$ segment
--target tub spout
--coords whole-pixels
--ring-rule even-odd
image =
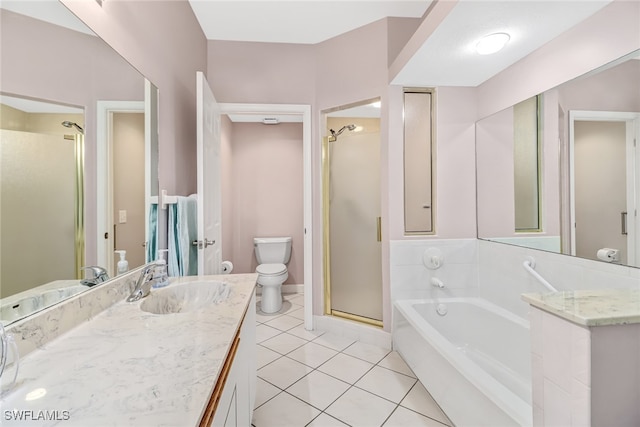
[[[443,288],[445,287],[444,283],[440,279],[433,277],[430,281],[432,285],[442,289]]]

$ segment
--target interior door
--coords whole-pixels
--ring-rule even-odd
[[[220,274],[221,268],[221,190],[220,149],[221,145],[220,110],[203,72],[197,72],[197,180],[198,204],[198,275]]]

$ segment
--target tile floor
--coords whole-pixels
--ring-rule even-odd
[[[381,426],[444,427],[452,424],[398,354],[383,348],[351,340],[332,333],[305,330],[303,326],[303,298],[301,294],[285,295],[282,311],[268,316],[259,310],[259,296],[257,310],[257,376],[256,405],[253,422],[254,427],[286,427]]]

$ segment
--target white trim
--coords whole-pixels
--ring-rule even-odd
[[[105,231],[112,235],[113,214],[112,185],[111,179],[113,175],[111,157],[111,120],[113,112],[144,112],[145,106],[144,101],[102,101],[98,100],[96,105],[97,111],[96,134],[96,181],[97,193],[96,202],[97,234],[96,238],[97,254],[97,265],[104,267],[113,277],[113,252],[108,250],[111,239],[104,239]]]
[[[575,210],[575,175],[574,152],[575,137],[574,122],[579,121],[621,121],[626,122],[626,152],[627,186],[626,193],[628,214],[627,219],[627,265],[640,266],[640,240],[636,234],[640,228],[640,219],[637,214],[637,203],[640,198],[640,177],[638,173],[638,165],[640,165],[640,155],[634,145],[634,139],[640,143],[640,114],[632,112],[569,110],[569,152],[570,172],[569,176],[570,182],[570,217],[571,255],[576,255]]]
[[[257,115],[272,114],[281,114],[302,115],[303,131],[303,159],[304,217],[304,286],[304,327],[308,330],[314,330],[314,319],[312,311],[313,305],[313,291],[312,286],[313,258],[312,201],[312,165],[311,124],[311,106],[303,104],[252,104],[230,103],[220,103],[220,113],[225,114],[253,114]]]

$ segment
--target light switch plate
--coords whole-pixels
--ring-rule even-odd
[[[119,223],[122,224],[127,222],[127,211],[125,210],[119,210]]]

